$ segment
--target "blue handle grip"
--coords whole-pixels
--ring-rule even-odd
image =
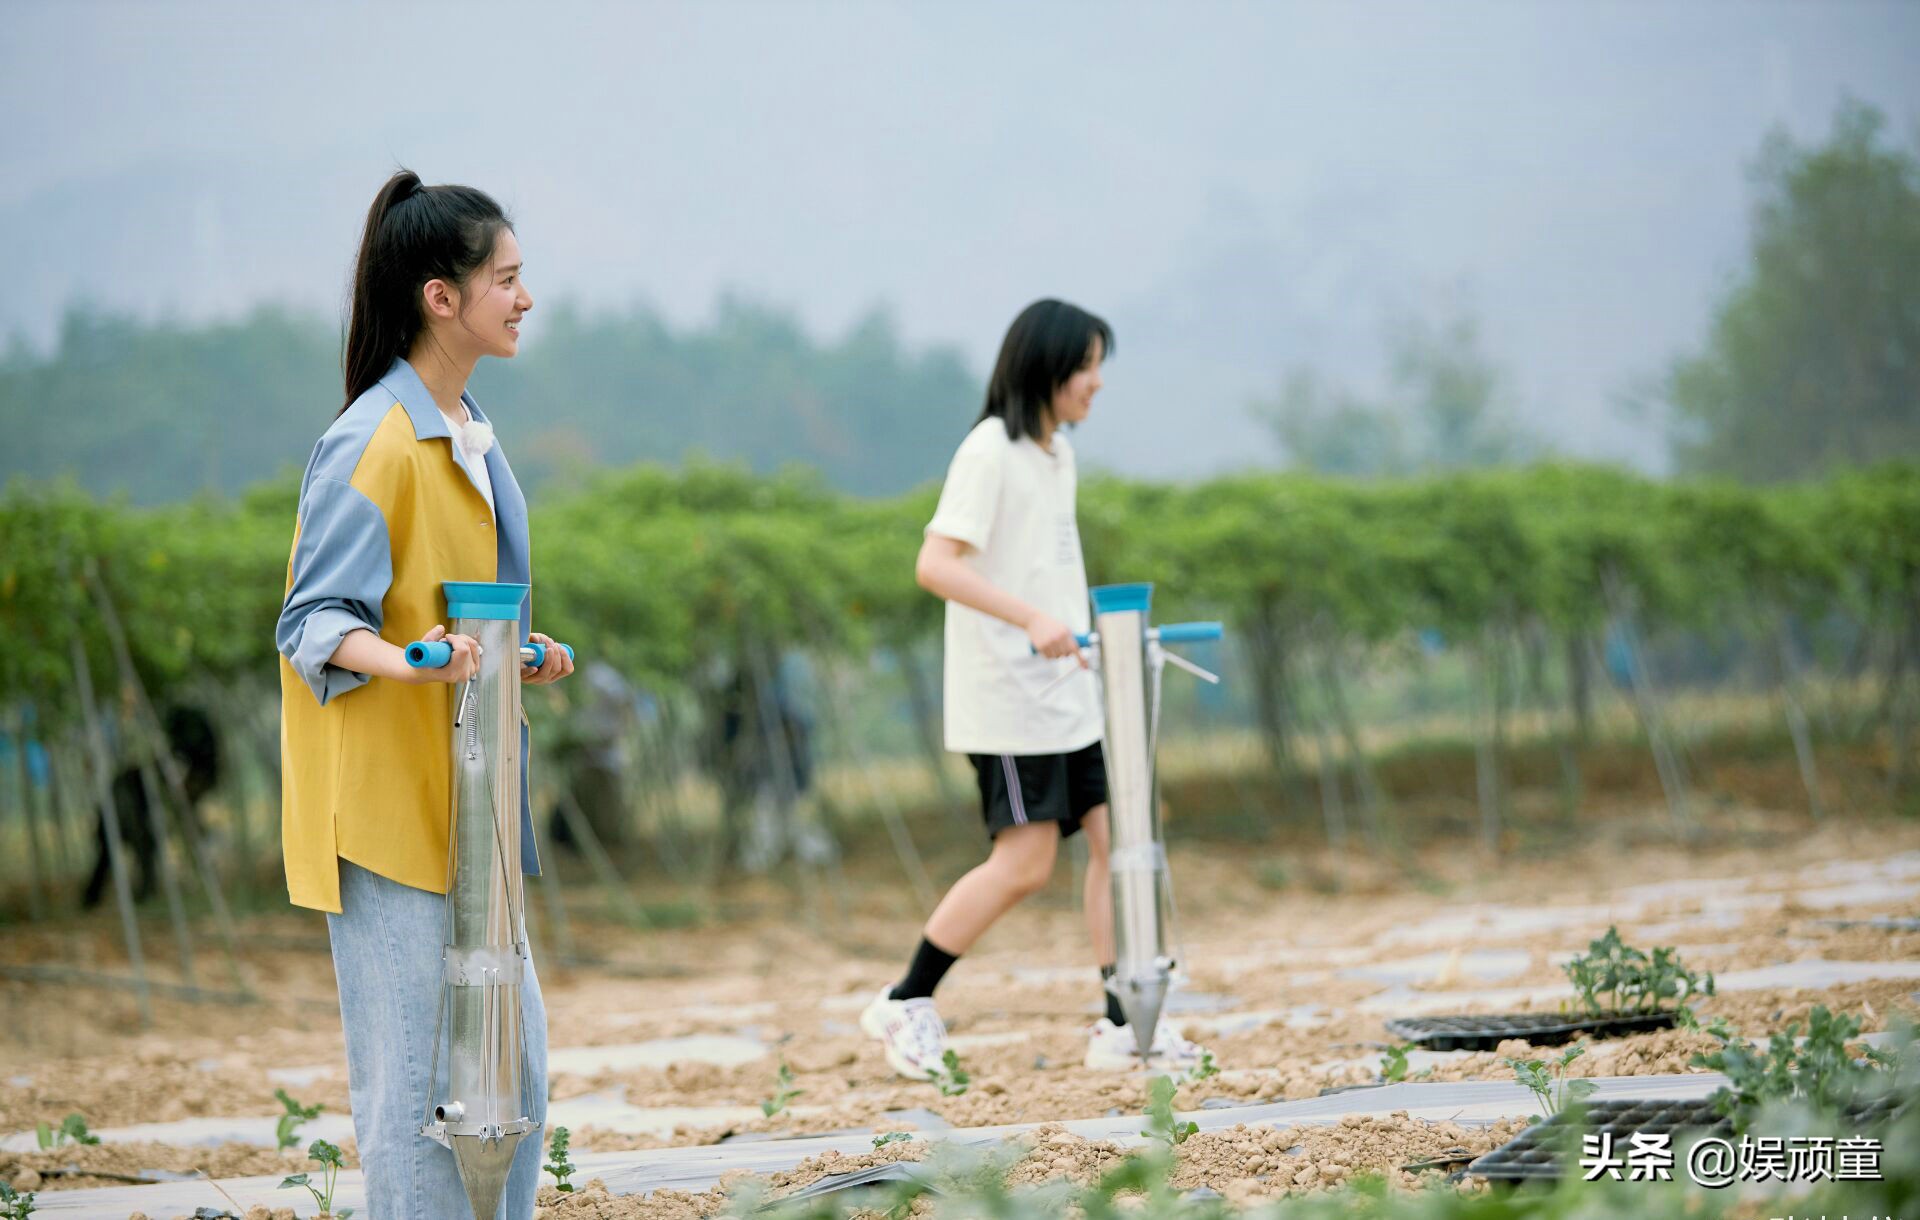
[[[452,651],[451,646],[443,641],[416,641],[406,646],[405,655],[408,664],[415,668],[441,668],[450,661]],[[545,646],[538,642],[530,642],[520,648],[522,662],[537,668],[543,664],[545,659]],[[574,650],[567,644],[558,644],[571,660],[575,655]]]
[[[1216,621],[1167,624],[1155,629],[1158,639],[1162,644],[1199,642],[1218,640],[1223,637],[1223,625]]]
[[[408,665],[414,668],[442,668],[450,661],[452,651],[451,646],[443,641],[416,641],[406,646],[405,655]]]
[[[546,656],[545,645],[536,641],[532,641],[520,647],[522,663],[537,668],[543,665]],[[571,661],[575,655],[571,646],[563,643],[556,643],[556,647],[563,649]]]

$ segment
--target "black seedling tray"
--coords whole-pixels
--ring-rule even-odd
[[[1612,1134],[1616,1146],[1624,1150],[1632,1133],[1674,1134],[1682,1130],[1725,1138],[1732,1134],[1731,1122],[1720,1115],[1711,1099],[1623,1099],[1590,1100],[1585,1107],[1583,1132]],[[1516,1182],[1559,1179],[1562,1172],[1557,1145],[1572,1142],[1563,1114],[1528,1128],[1506,1144],[1476,1159],[1466,1172],[1495,1181]],[[1856,1131],[1893,1114],[1905,1101],[1895,1097],[1881,1097],[1844,1108],[1843,1120]]]
[[[1676,1015],[1671,1011],[1625,1015],[1603,1014],[1588,1016],[1565,1013],[1524,1013],[1398,1018],[1387,1021],[1384,1028],[1394,1036],[1433,1051],[1492,1051],[1504,1040],[1519,1039],[1537,1046],[1562,1045],[1585,1033],[1604,1038],[1656,1031],[1673,1027]]]
[[[1710,1100],[1698,1099],[1628,1099],[1589,1100],[1585,1107],[1586,1130],[1596,1133],[1611,1131],[1618,1139],[1630,1132],[1667,1135],[1687,1128],[1708,1133],[1728,1125]],[[1560,1176],[1559,1151],[1555,1146],[1566,1133],[1562,1115],[1525,1129],[1513,1140],[1471,1162],[1468,1173],[1498,1181],[1553,1180]]]

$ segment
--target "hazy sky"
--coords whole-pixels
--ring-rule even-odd
[[[1140,473],[1184,475],[1273,457],[1246,404],[1303,362],[1355,384],[1378,378],[1383,324],[1397,313],[1471,307],[1528,423],[1568,452],[1657,463],[1664,444],[1612,407],[1621,392],[1700,340],[1715,295],[1742,263],[1753,152],[1771,125],[1816,140],[1845,92],[1882,107],[1905,140],[1920,117],[1920,3],[1166,4],[565,4],[0,3],[0,212],[14,274],[0,301],[0,327],[45,343],[71,299],[189,318],[232,315],[263,299],[336,312],[366,202],[393,165],[490,189],[515,212],[537,308],[567,298],[598,306],[650,301],[683,325],[703,319],[726,290],[793,308],[822,336],[884,304],[913,343],[956,343],[982,373],[1017,308],[1038,295],[1063,295],[1110,317],[1120,340],[1097,414],[1075,443],[1093,460]]]

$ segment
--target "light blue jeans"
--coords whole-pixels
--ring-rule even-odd
[[[339,861],[342,914],[327,916],[347,1050],[351,1109],[365,1186],[368,1220],[469,1220],[471,1210],[450,1151],[417,1132],[427,1113],[429,1096],[440,1097],[447,1081],[447,1052],[442,1044],[437,1081],[429,1081],[441,988],[445,905],[443,896],[400,884],[343,859]],[[531,1117],[544,1121],[547,1095],[547,1025],[538,980],[529,960],[522,991],[530,1091],[537,1111]],[[498,1220],[531,1220],[547,1134],[543,1128],[526,1136],[515,1154]]]

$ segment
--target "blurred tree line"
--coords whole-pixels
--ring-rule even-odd
[[[955,349],[907,350],[887,314],[875,311],[838,340],[815,342],[789,313],[728,298],[707,325],[679,331],[646,307],[594,315],[562,305],[538,315],[538,337],[516,361],[483,361],[472,384],[482,406],[516,420],[515,473],[530,490],[576,478],[585,468],[705,456],[741,462],[764,474],[790,462],[813,467],[843,491],[875,495],[898,492],[940,475],[980,398],[980,386]],[[323,320],[265,306],[237,321],[198,325],[146,323],[76,307],[66,315],[53,351],[43,356],[17,341],[0,361],[0,483],[15,475],[72,476],[87,490],[158,504],[206,491],[232,493],[303,465],[315,439],[340,408],[339,337]]]
[[[1886,139],[1884,115],[1848,100],[1839,107],[1826,143],[1806,147],[1778,130],[1766,139],[1752,169],[1753,198],[1748,260],[1718,302],[1702,349],[1676,360],[1638,404],[1665,415],[1676,470],[1763,482],[1790,479],[1920,452],[1920,147],[1900,147]],[[1310,366],[1291,370],[1276,394],[1253,405],[1294,466],[1327,474],[1378,477],[1512,464],[1542,455],[1547,446],[1517,422],[1503,373],[1482,349],[1476,320],[1463,312],[1436,322],[1404,317],[1388,328],[1386,388],[1370,395],[1335,382]]]
[[[1769,137],[1754,168],[1755,196],[1749,262],[1719,304],[1704,350],[1675,363],[1664,395],[1673,410],[1675,455],[1681,469],[1772,481],[1920,450],[1920,147],[1894,147],[1883,138],[1884,117],[1871,108],[1850,101],[1841,107],[1825,145],[1803,148],[1781,132]]]

